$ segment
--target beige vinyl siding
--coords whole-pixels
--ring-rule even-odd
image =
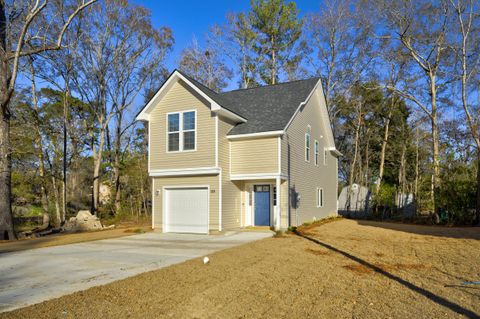
[[[224,229],[240,228],[242,220],[241,215],[241,189],[243,186],[243,182],[232,182],[230,179],[230,148],[229,141],[227,138],[227,134],[233,127],[235,125],[225,118],[220,117],[218,126],[219,132],[218,136],[219,138],[219,165],[222,170],[222,224]]]
[[[246,174],[269,173],[278,173],[278,137],[269,137],[267,138],[261,138],[237,140],[231,140],[231,167],[232,171],[231,174]]]
[[[327,147],[326,138],[329,130],[321,123],[325,123],[320,108],[326,108],[321,87],[319,86],[308,102],[298,113],[287,130],[285,138],[286,146],[290,150],[282,154],[282,161],[289,161],[289,186],[291,193],[295,192],[300,195],[298,207],[293,207],[295,200],[291,197],[290,214],[290,221],[291,225],[301,224],[304,222],[313,220],[314,218],[318,219],[337,214],[337,159],[328,151],[327,165],[323,165],[323,155],[324,147]],[[305,135],[308,125],[311,125],[311,135],[310,162],[305,162]],[[323,188],[324,200],[324,206],[319,208],[316,206],[317,187]],[[315,167],[314,152],[314,144],[316,139],[319,143],[320,152],[319,157],[319,165]]]
[[[150,170],[165,169],[175,169],[199,167],[211,167],[215,166],[215,117],[212,113],[207,103],[194,91],[180,80],[174,85],[153,110],[150,116]],[[196,144],[196,151],[167,153],[166,149],[167,137],[167,113],[182,111],[188,110],[196,110]]]
[[[156,230],[162,230],[163,201],[163,187],[168,186],[202,186],[207,185],[210,187],[209,202],[209,231],[217,231],[219,228],[218,212],[219,204],[219,190],[218,183],[219,179],[218,175],[210,175],[208,176],[193,176],[171,177],[156,177],[152,178],[153,196],[153,210],[154,214],[153,219],[153,223]],[[160,192],[158,196],[156,193],[157,189]]]

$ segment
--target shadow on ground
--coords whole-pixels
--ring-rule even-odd
[[[392,230],[399,231],[421,235],[455,238],[463,239],[480,239],[480,227],[454,227],[430,225],[419,225],[400,223],[390,222],[386,222],[363,220],[356,220],[357,224],[364,226],[377,227]]]
[[[319,240],[298,232],[296,233],[298,235],[310,241],[334,252],[342,255],[361,265],[370,269],[375,272],[384,276],[404,286],[412,291],[417,293],[429,299],[434,302],[468,318],[479,318],[479,315],[473,311],[465,308],[458,304],[448,300],[412,283],[397,276],[367,261]]]

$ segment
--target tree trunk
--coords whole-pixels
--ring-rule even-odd
[[[272,57],[271,74],[271,85],[276,84],[276,71],[277,73],[276,64],[276,52],[274,48],[274,43],[275,45],[274,39],[272,36],[271,42],[272,48],[271,53]]]
[[[62,185],[62,213],[61,224],[63,225],[66,219],[67,205],[67,164],[68,166],[67,159],[67,147],[68,149],[67,140],[68,114],[70,91],[68,81],[68,77],[65,86],[64,102],[63,109],[63,173],[62,178],[63,176]]]
[[[60,197],[60,193],[58,189],[57,180],[54,173],[52,175],[52,186],[54,194],[55,214],[54,222],[53,223],[55,227],[57,227],[61,226],[61,212]]]
[[[361,103],[358,103],[358,121],[357,125],[355,129],[354,152],[354,157],[352,162],[350,166],[349,183],[349,187],[347,197],[347,211],[350,211],[351,204],[350,200],[352,191],[351,190],[354,180],[355,167],[356,165],[358,154],[359,139],[361,123]]]
[[[118,112],[116,119],[117,121],[115,131],[114,159],[114,176],[115,198],[114,202],[115,206],[115,213],[119,212],[121,208],[121,195],[120,174],[120,170],[121,160],[120,156],[121,150],[121,142],[122,128],[121,130],[122,122],[122,113]]]
[[[41,182],[41,198],[42,214],[43,214],[41,230],[47,229],[50,223],[48,202],[47,183],[45,169],[42,134],[41,135],[38,103],[36,89],[35,76],[35,72],[32,60],[31,61],[31,68],[32,98],[32,102],[34,110],[36,134],[35,137],[36,150],[39,166],[39,175]]]
[[[105,129],[101,127],[100,134],[100,139],[98,149],[93,155],[94,161],[93,184],[93,202],[92,206],[94,215],[97,215],[99,204],[100,177],[100,173],[103,156],[103,150],[105,142]]]
[[[414,192],[415,216],[416,215],[418,214],[418,193],[419,173],[419,140],[420,140],[418,127],[417,126],[416,133],[416,146],[415,165],[415,173]]]
[[[15,239],[11,205],[11,172],[12,168],[10,146],[10,116],[7,110],[3,109],[2,112],[2,118],[0,124],[0,239],[5,240],[11,240]]]
[[[4,55],[8,52],[7,43],[7,31],[6,27],[7,23],[6,14],[5,1],[0,1],[0,43],[1,47],[0,54],[0,109],[1,113],[0,134],[0,239],[11,240],[15,239],[15,235],[14,231],[11,202],[11,176],[12,168],[10,142],[10,111],[8,107],[8,92],[9,70],[8,62],[6,62]]]
[[[436,80],[434,75],[430,75],[431,82],[430,80],[431,89],[430,87],[431,97],[431,120],[433,157],[433,171],[431,187],[431,194],[433,205],[434,210],[434,214],[438,215],[438,210],[437,195],[440,185],[440,162],[439,155],[440,157],[439,142],[439,136],[437,119],[436,88]]]
[[[390,109],[388,115],[385,125],[384,130],[384,137],[382,143],[380,156],[379,171],[379,175],[376,187],[375,194],[377,197],[378,195],[380,190],[384,172],[384,167],[386,151],[389,135],[389,127],[391,119],[392,113],[392,109]],[[393,109],[393,104],[392,107]]]

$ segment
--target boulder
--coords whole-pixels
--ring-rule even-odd
[[[90,219],[95,216],[90,213],[90,211],[86,210],[80,210],[77,214],[75,218],[78,220],[86,220]]]
[[[68,232],[88,231],[97,230],[102,230],[103,226],[98,218],[90,213],[88,210],[83,210],[78,212],[76,217],[72,217],[66,222],[64,226],[64,230]]]

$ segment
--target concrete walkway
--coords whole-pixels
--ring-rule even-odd
[[[104,284],[145,272],[162,268],[191,259],[205,256],[214,252],[272,236],[272,232],[234,232],[220,235],[163,234],[154,232],[144,234],[112,239],[60,246],[43,248],[4,254],[0,254],[0,312],[11,310],[33,304],[92,287]]]

